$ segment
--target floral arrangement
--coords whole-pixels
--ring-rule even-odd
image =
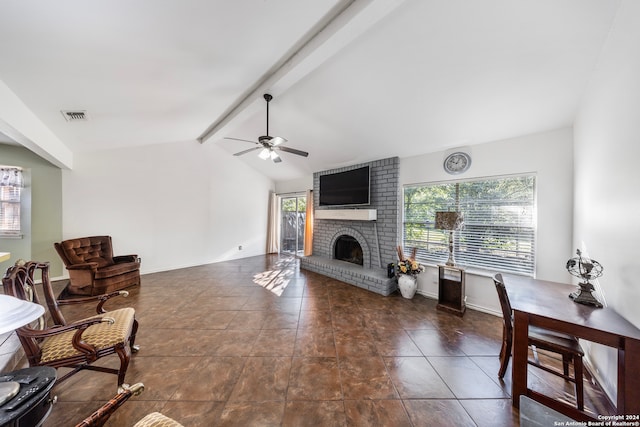
[[[414,276],[424,271],[425,271],[425,267],[417,261],[415,260],[417,248],[414,248],[411,257],[405,258],[401,247],[399,245],[397,249],[399,260],[396,270],[397,274],[405,274]]]

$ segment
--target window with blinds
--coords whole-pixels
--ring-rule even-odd
[[[21,220],[20,207],[21,193],[23,185],[22,170],[18,168],[0,168],[0,237],[19,237],[21,234]]]
[[[420,261],[441,264],[447,260],[449,248],[449,231],[434,229],[436,211],[459,211],[465,216],[463,230],[454,231],[454,256],[457,264],[467,267],[475,267],[492,271],[509,272],[533,276],[535,269],[536,210],[536,181],[534,175],[504,177],[460,182],[405,186],[403,194],[404,203],[403,246],[406,251],[417,247],[417,257]]]

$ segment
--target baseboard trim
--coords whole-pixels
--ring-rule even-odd
[[[471,304],[467,303],[466,306],[469,310],[470,309],[499,317],[502,317],[502,313],[499,311],[475,304]],[[435,293],[429,292],[425,292],[421,290],[418,290],[417,293],[427,298],[437,300],[439,296]]]

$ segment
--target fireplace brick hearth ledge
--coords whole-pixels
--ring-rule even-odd
[[[396,251],[398,236],[398,208],[400,196],[399,181],[399,157],[394,157],[332,170],[314,173],[313,181],[314,195],[314,222],[313,255],[300,258],[300,267],[356,286],[386,296],[394,292],[397,288],[396,278],[388,278],[386,265],[397,261]],[[322,175],[358,168],[366,165],[370,166],[370,205],[352,208],[319,206],[319,182]],[[363,265],[335,259],[335,243],[341,235],[353,237],[360,244],[363,254]]]
[[[349,262],[312,255],[301,258],[301,267],[307,270],[339,280],[382,295],[387,296],[394,292],[397,288],[397,283],[395,278],[387,278],[387,269],[373,268],[366,268]]]

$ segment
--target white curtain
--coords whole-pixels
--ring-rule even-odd
[[[308,256],[312,255],[313,232],[314,218],[314,209],[313,190],[307,190],[306,197],[306,209],[305,226],[304,249],[304,256]]]
[[[278,203],[278,196],[273,192],[271,192],[269,198],[268,220],[267,239],[267,253],[279,253],[280,228],[279,226]]]

